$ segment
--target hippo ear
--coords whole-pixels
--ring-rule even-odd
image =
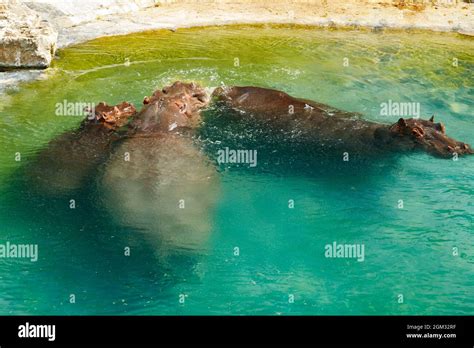
[[[439,131],[443,134],[447,133],[446,132],[446,128],[444,124],[440,122],[440,123],[437,124],[437,127]]]
[[[406,122],[403,118],[400,118],[397,123],[400,127],[406,127],[408,126]]]
[[[434,122],[434,116],[433,114],[429,120],[430,122]]]

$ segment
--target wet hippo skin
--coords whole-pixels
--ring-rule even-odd
[[[418,119],[405,119],[401,118],[395,123],[391,125],[372,122],[361,119],[359,114],[342,111],[310,100],[295,98],[281,91],[257,87],[220,87],[213,92],[212,96],[215,101],[237,111],[236,118],[250,118],[272,132],[294,134],[303,142],[320,148],[324,151],[333,152],[335,156],[339,156],[343,152],[367,156],[390,152],[399,153],[417,150],[421,150],[438,157],[450,158],[454,155],[472,154],[473,152],[469,145],[446,136],[445,126],[441,123],[435,123],[433,118],[428,120]]]
[[[158,238],[162,242],[177,247],[196,248],[205,242],[211,230],[212,212],[217,200],[219,188],[217,173],[214,165],[201,151],[194,138],[194,132],[200,123],[200,111],[208,103],[208,97],[202,88],[195,84],[177,82],[171,86],[166,87],[145,98],[143,109],[133,118],[128,127],[127,136],[123,138],[115,148],[111,157],[103,164],[103,174],[99,179],[100,196],[105,206],[118,222]]]
[[[115,106],[110,106],[102,102],[96,106],[94,111],[84,120],[77,129],[67,132],[52,140],[38,155],[27,171],[33,186],[46,194],[64,194],[79,189],[85,185],[88,179],[96,169],[108,156],[114,141],[118,139],[117,129],[125,125],[130,117],[136,113],[136,109],[132,104],[124,102]]]

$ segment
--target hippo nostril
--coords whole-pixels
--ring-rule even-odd
[[[472,154],[474,153],[469,145],[465,143],[460,143],[460,148],[463,152],[464,153],[468,154]]]
[[[201,94],[193,94],[192,97],[197,99],[199,102],[204,103],[206,102],[205,97]]]
[[[184,103],[175,103],[175,105],[180,109],[178,110],[182,113],[185,113],[187,108],[187,105]]]
[[[412,134],[417,137],[423,137],[424,135],[424,131],[423,129],[419,127],[416,127],[412,129]]]

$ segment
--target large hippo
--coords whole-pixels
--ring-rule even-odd
[[[402,118],[392,125],[372,122],[360,119],[359,114],[346,112],[309,100],[295,98],[281,91],[257,87],[219,87],[212,94],[213,98],[219,102],[237,111],[236,117],[252,119],[257,124],[275,133],[281,133],[285,132],[291,136],[295,136],[304,143],[319,146],[321,151],[328,153],[335,153],[338,159],[341,153],[346,153],[364,157],[386,153],[405,152],[415,150],[422,150],[439,157],[448,158],[458,155],[473,154],[474,152],[468,144],[452,139],[446,135],[445,126],[441,123],[435,123],[433,117],[428,120],[410,118],[406,119]]]
[[[203,244],[211,228],[211,213],[217,198],[218,186],[217,174],[213,163],[202,153],[193,136],[200,122],[200,110],[207,105],[209,98],[201,87],[193,83],[176,82],[171,86],[158,90],[150,97],[145,97],[143,109],[130,121],[128,136],[121,141],[103,168],[103,174],[99,183],[101,197],[104,204],[121,223],[152,234],[165,243],[183,247],[195,247]]]
[[[136,113],[135,107],[126,101],[114,106],[110,106],[101,101],[90,113],[87,118],[82,121],[78,129],[67,132],[52,140],[43,150],[39,152],[33,163],[27,168],[27,172],[33,182],[29,183],[43,193],[56,194],[65,194],[83,187],[99,165],[109,156],[113,142],[119,138],[117,130],[126,125],[130,117]]]

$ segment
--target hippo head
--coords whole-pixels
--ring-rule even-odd
[[[112,130],[115,130],[125,125],[128,121],[130,117],[136,113],[136,110],[133,104],[127,102],[123,102],[114,106],[109,106],[106,102],[101,102],[95,106],[94,110],[87,110],[89,114],[86,120],[87,123],[101,124],[103,126]]]
[[[141,131],[171,131],[176,128],[180,127],[185,128],[194,128],[198,126],[201,120],[200,111],[204,107],[209,103],[209,98],[204,89],[195,83],[185,83],[177,81],[173,85],[165,87],[161,90],[155,91],[153,95],[145,98],[143,102],[144,106],[142,110],[133,123],[134,128]]]
[[[431,117],[429,120],[417,119],[412,118],[408,119],[401,118],[394,124],[389,127],[389,131],[392,138],[392,143],[394,142],[400,147],[406,149],[422,149],[434,156],[447,158],[452,157],[455,153],[458,155],[473,154],[474,152],[469,145],[451,138],[446,135],[445,126],[441,123],[434,123],[434,117]]]

